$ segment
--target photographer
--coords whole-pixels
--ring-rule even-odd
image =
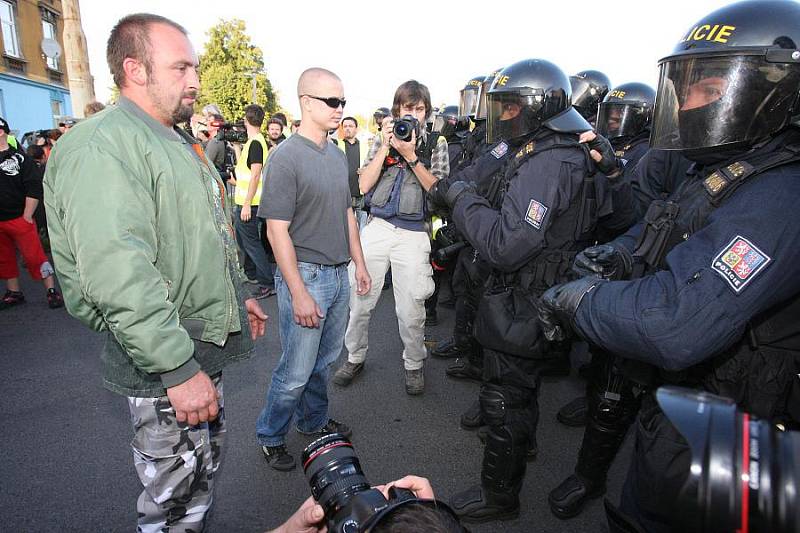
[[[432,114],[430,94],[427,87],[412,79],[399,86],[394,96],[392,116],[384,119],[381,137],[374,142],[359,178],[359,189],[366,192],[372,216],[360,235],[369,274],[373,280],[382,280],[391,264],[398,325],[404,346],[405,385],[407,394],[421,394],[424,390],[423,364],[427,354],[424,342],[425,300],[433,293],[434,287],[429,259],[430,241],[427,229],[429,216],[425,192],[438,180],[449,175],[449,160],[446,140],[437,134],[429,134],[421,127]],[[350,319],[345,339],[349,358],[335,374],[333,382],[346,387],[363,368],[368,348],[368,329],[370,317],[382,291],[382,283],[375,283],[367,295],[360,296],[352,293]]]

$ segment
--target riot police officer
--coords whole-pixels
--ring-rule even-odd
[[[483,382],[479,396],[482,417],[488,426],[481,483],[453,496],[452,506],[463,520],[479,522],[514,517],[519,513],[519,493],[524,476],[526,457],[537,427],[539,374],[552,358],[568,356],[559,346],[549,346],[538,332],[529,327],[529,317],[535,316],[534,299],[566,275],[577,250],[582,249],[596,222],[596,204],[591,162],[587,152],[578,143],[578,133],[591,127],[571,106],[569,80],[557,66],[544,60],[532,59],[510,65],[497,74],[487,95],[487,139],[491,144],[498,136],[518,144],[503,170],[497,191],[490,200],[475,193],[473,187],[464,182],[437,182],[430,192],[434,202],[446,202],[459,229],[493,269],[492,275],[480,302],[474,333],[484,350]],[[496,313],[508,303],[516,307],[509,313]]]
[[[673,531],[676,526],[678,495],[686,480],[691,457],[685,440],[665,417],[651,394],[659,384],[680,384],[730,397],[744,410],[777,423],[796,424],[800,419],[797,376],[800,357],[800,279],[797,275],[800,247],[800,134],[797,125],[800,108],[800,3],[768,0],[752,0],[731,5],[709,14],[688,30],[669,57],[662,58],[651,141],[654,148],[680,151],[695,164],[669,200],[653,201],[642,223],[608,245],[601,260],[584,264],[600,274],[616,269],[626,281],[609,282],[590,276],[551,288],[541,300],[540,318],[549,337],[558,338],[569,330],[623,359],[616,368],[645,391],[636,426],[635,453],[623,491],[621,511],[608,515],[613,532],[625,530],[624,520],[634,520],[649,532]]]
[[[447,140],[450,160],[451,176],[454,174],[455,167],[459,166],[462,159],[464,139],[469,135],[470,129],[470,118],[465,115],[461,115],[458,106],[454,105],[448,105],[441,109],[434,119],[432,130],[438,133]]]
[[[605,97],[608,92],[611,85],[608,76],[601,72],[596,70],[586,70],[580,72],[573,76],[570,76],[570,81],[572,88],[572,105],[593,127],[596,125],[598,106]]]

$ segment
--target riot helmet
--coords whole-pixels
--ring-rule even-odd
[[[572,88],[572,106],[587,120],[592,123],[596,117],[599,103],[605,98],[611,84],[609,79],[604,73],[594,70],[586,70],[580,72],[575,75],[570,77],[570,81]]]
[[[597,132],[608,139],[624,137],[633,137],[649,129],[650,127],[655,99],[655,91],[648,85],[636,82],[619,85],[610,91],[599,105],[596,126]]]
[[[433,124],[432,131],[438,133],[446,139],[450,139],[453,135],[462,138],[469,132],[469,117],[459,115],[459,110],[457,105],[449,105],[443,107],[436,116]]]
[[[487,95],[492,83],[497,75],[503,68],[498,68],[485,77],[481,85],[476,113],[473,118],[475,121],[486,120],[487,116]]]
[[[670,55],[659,61],[660,74],[651,137],[651,147],[660,149],[681,150],[690,158],[748,148],[776,134],[797,118],[800,108],[798,101],[800,89],[800,3],[775,0],[753,0],[736,3],[720,9],[704,17],[690,28]]]
[[[571,86],[568,78],[557,66],[548,61],[540,59],[529,59],[518,62],[506,67],[497,74],[487,95],[487,142],[491,144],[501,139],[511,141],[537,131],[543,126],[557,132],[574,133],[590,130],[592,126],[571,106]]]
[[[382,126],[383,119],[391,115],[391,111],[386,107],[378,107],[373,114],[373,119],[375,123],[377,130],[380,131]]]
[[[459,115],[465,116],[474,117],[477,109],[480,87],[485,77],[483,76],[476,76],[469,80],[460,92],[459,111]]]

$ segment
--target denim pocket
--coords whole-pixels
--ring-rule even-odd
[[[319,276],[320,270],[320,266],[315,264],[307,263],[298,263],[298,269],[302,279],[305,284],[307,285],[316,281]]]

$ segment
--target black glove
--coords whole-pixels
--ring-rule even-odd
[[[580,276],[594,276],[609,280],[618,280],[627,279],[632,271],[633,258],[628,250],[623,247],[616,247],[610,244],[603,244],[586,248],[575,257],[572,270]]]
[[[605,281],[594,277],[585,277],[574,281],[553,286],[545,292],[539,301],[538,314],[545,337],[550,341],[562,341],[575,333],[574,316],[585,294]]]
[[[616,173],[620,170],[620,166],[613,148],[610,142],[604,137],[596,133],[596,137],[592,140],[588,142],[590,149],[597,151],[600,155],[602,159],[595,162],[598,170],[607,176],[610,176]]]
[[[456,202],[459,197],[465,192],[472,189],[471,185],[462,181],[451,182],[446,179],[439,179],[431,188],[428,192],[428,195],[433,207],[438,210],[450,210]]]

